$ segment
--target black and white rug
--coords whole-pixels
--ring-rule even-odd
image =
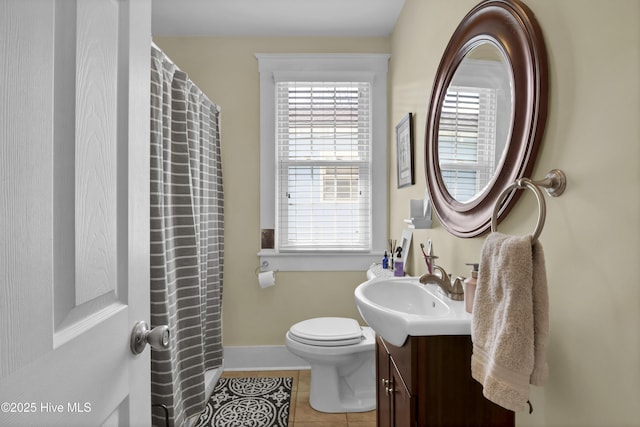
[[[215,388],[212,395],[194,427],[287,427],[288,423],[292,383],[293,378],[255,378],[221,378]]]

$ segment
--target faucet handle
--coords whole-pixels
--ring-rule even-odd
[[[463,282],[465,278],[461,276],[457,276],[453,282],[452,287],[450,298],[457,301],[460,301],[464,299],[464,293]]]
[[[465,279],[465,277],[459,276],[454,279],[452,287],[453,287],[455,293],[462,293],[463,291],[463,283]]]

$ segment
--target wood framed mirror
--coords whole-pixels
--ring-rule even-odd
[[[474,7],[463,19],[455,31],[442,57],[433,86],[426,123],[425,159],[427,186],[434,210],[441,224],[451,233],[460,237],[474,237],[489,230],[493,209],[501,193],[517,179],[531,175],[546,123],[548,96],[548,67],[546,50],[541,30],[531,10],[519,0],[487,0]],[[521,192],[514,191],[504,199],[498,213],[498,221],[502,220],[513,206]]]

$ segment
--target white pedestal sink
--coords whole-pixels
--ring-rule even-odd
[[[375,278],[367,281],[358,286],[355,291],[355,297],[356,305],[362,317],[375,332],[390,343],[396,346],[402,346],[408,336],[459,335],[470,335],[471,329],[471,315],[465,311],[464,301],[453,301],[442,294],[436,285],[424,285],[419,282],[417,277],[409,277],[401,278]]]

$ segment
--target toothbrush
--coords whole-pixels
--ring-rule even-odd
[[[422,243],[420,243],[421,250],[425,260],[429,273],[430,274],[432,274],[432,269],[429,261],[429,257],[427,255],[424,250],[424,244]],[[429,242],[430,244],[430,241]]]
[[[394,269],[394,261],[396,246],[396,240],[389,239],[390,259],[390,263],[388,268],[392,270]]]

